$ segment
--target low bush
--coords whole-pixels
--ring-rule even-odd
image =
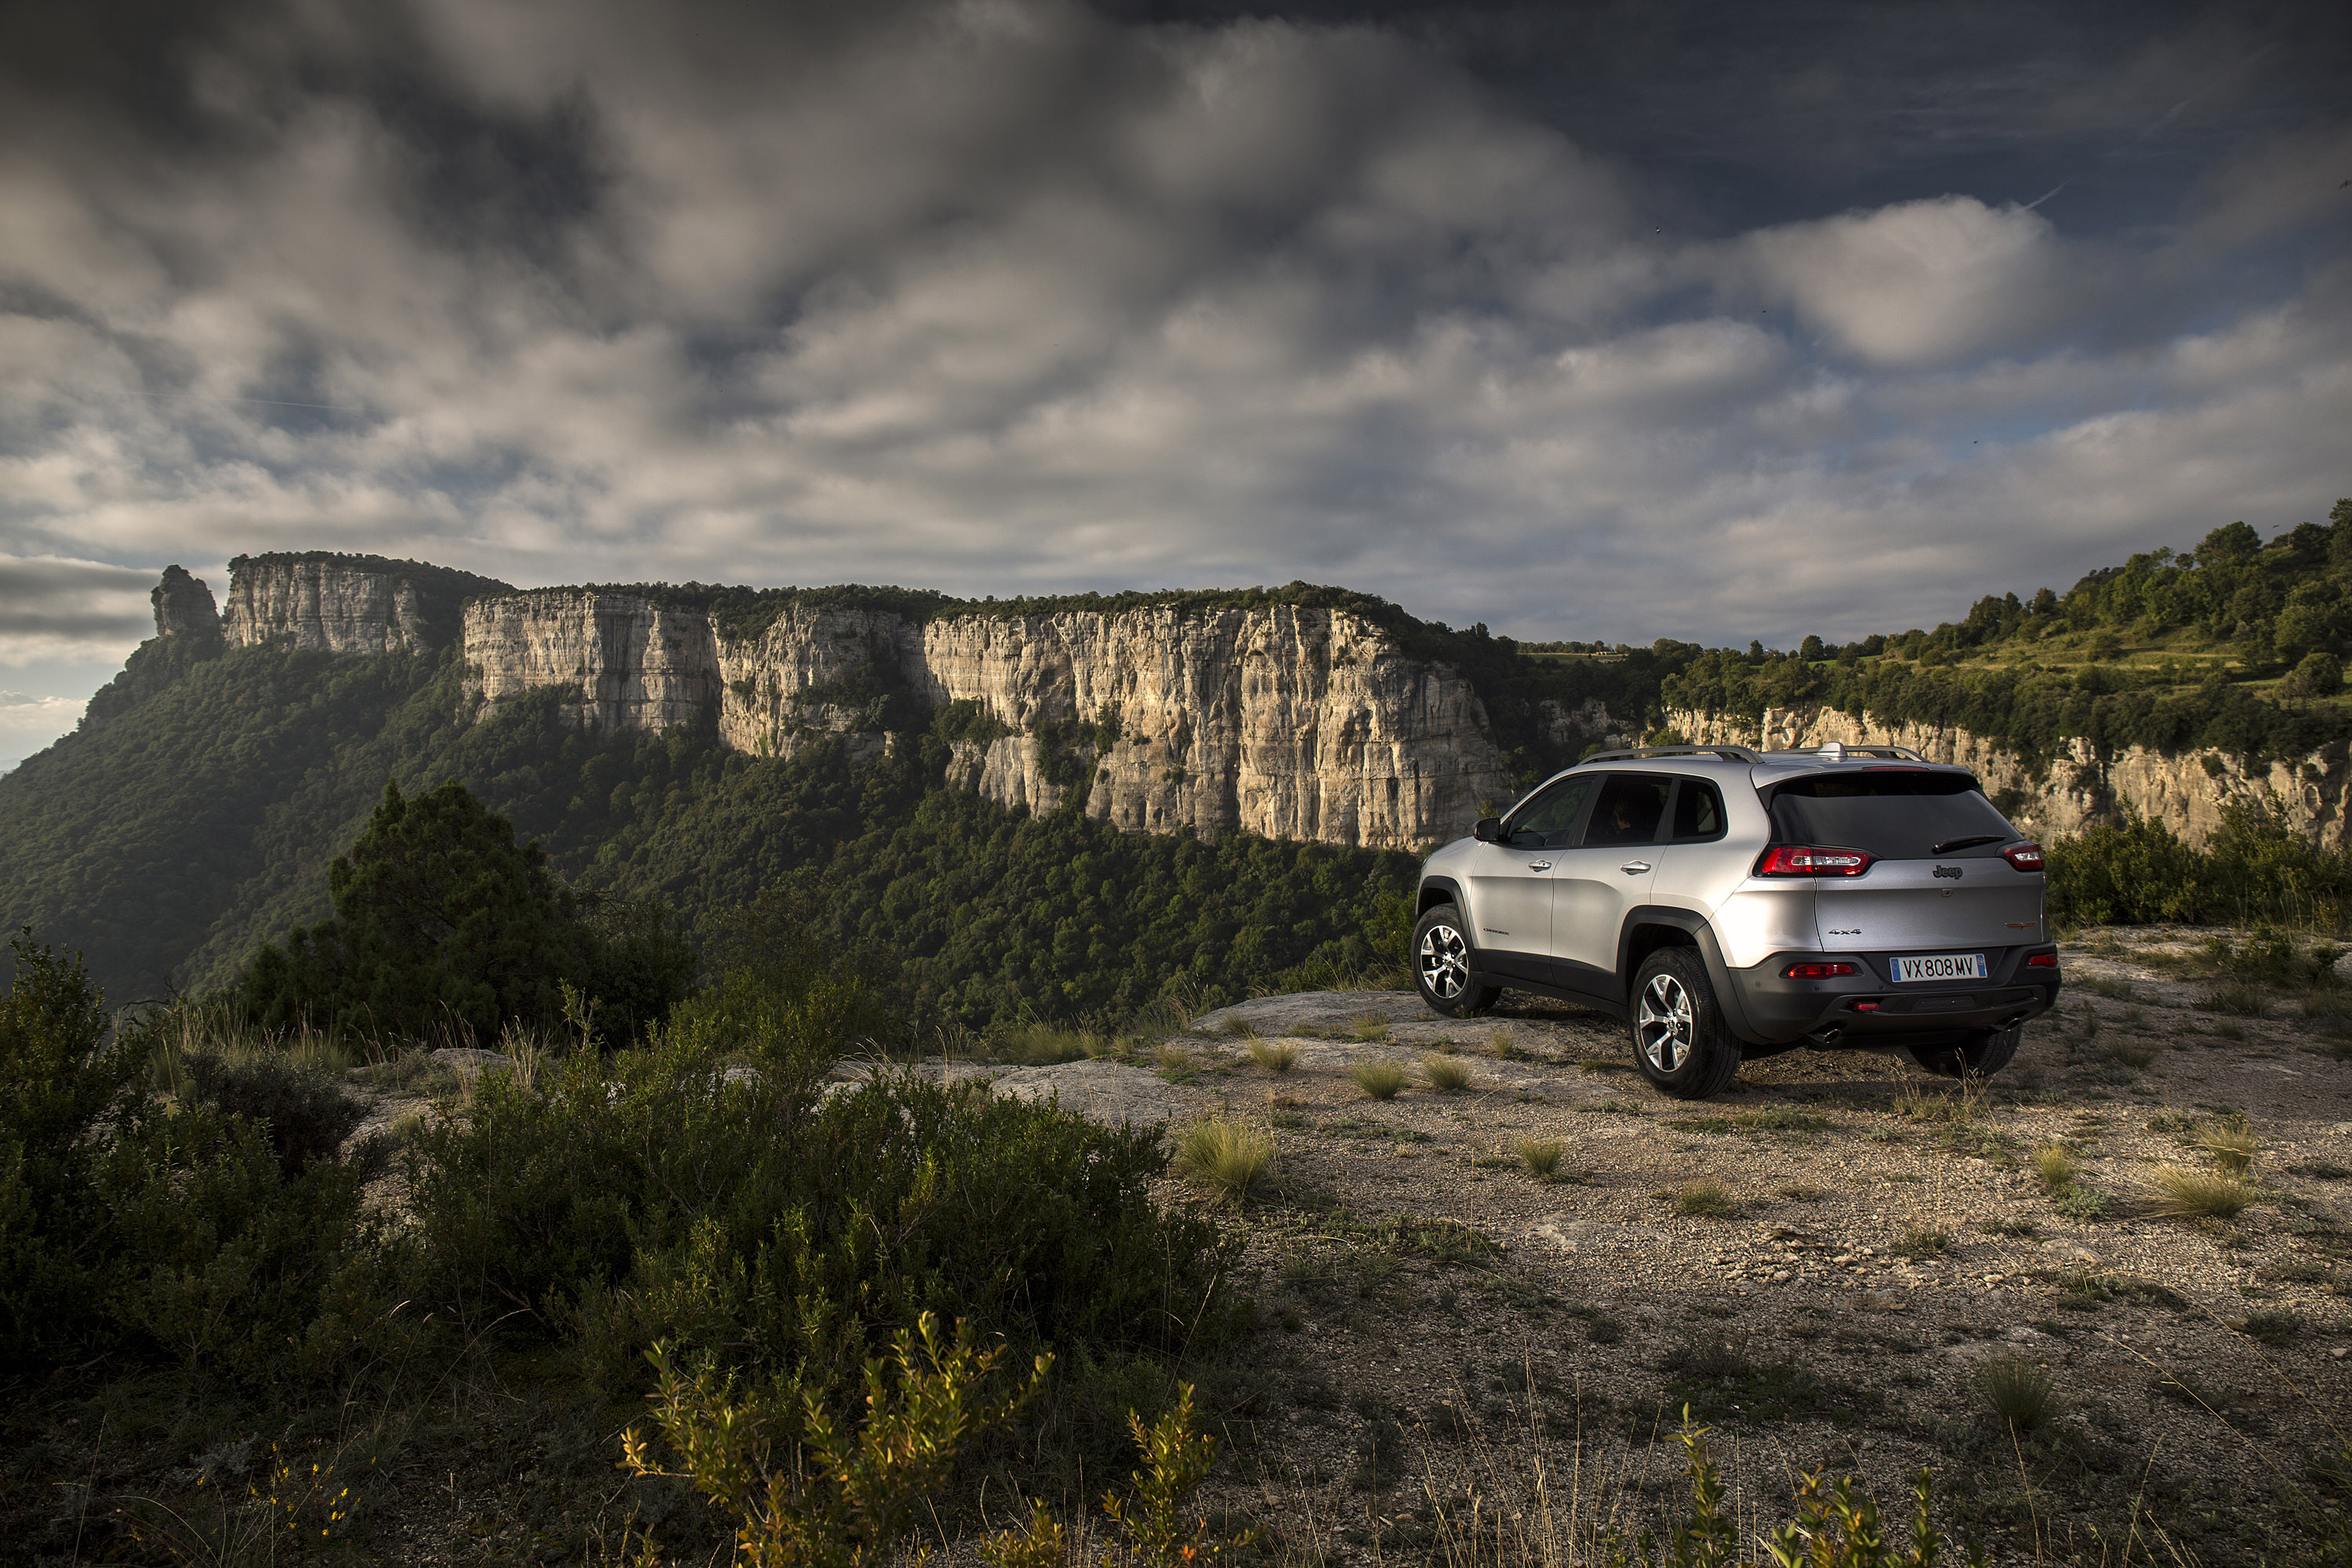
[[[268,1140],[285,1175],[295,1176],[310,1164],[334,1159],[344,1142],[364,1119],[367,1109],[329,1074],[301,1068],[286,1058],[257,1057],[237,1061],[201,1053],[186,1061],[190,1091],[194,1098],[227,1115],[266,1125]]]
[[[424,1129],[407,1153],[422,1298],[460,1321],[545,1339],[571,1339],[599,1379],[622,1377],[656,1342],[786,1390],[785,1408],[846,1385],[926,1309],[1032,1350],[1088,1344],[1165,1352],[1194,1331],[1213,1341],[1225,1323],[1225,1246],[1208,1219],[1160,1211],[1147,1190],[1167,1163],[1152,1128],[1108,1130],[1055,1107],[888,1072],[828,1098],[816,1092],[830,1047],[803,1036],[789,1007],[740,1015],[688,1009],[634,1052],[570,1057],[534,1096],[502,1076],[482,1082],[469,1117]]]

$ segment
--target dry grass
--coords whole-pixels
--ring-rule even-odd
[[[1272,1136],[1248,1124],[1208,1119],[1190,1125],[1180,1134],[1172,1162],[1180,1173],[1223,1198],[1241,1204],[1273,1165],[1276,1147]]]
[[[2054,1373],[2028,1358],[2011,1353],[1989,1357],[1978,1369],[1977,1384],[1992,1413],[2016,1432],[2032,1432],[2046,1425],[2063,1408],[2056,1394]]]
[[[2230,1121],[2207,1129],[2197,1140],[2197,1146],[2210,1155],[2220,1170],[2233,1176],[2244,1176],[2263,1147],[2261,1139],[2242,1118],[2234,1118]]]
[[[1376,1015],[1365,1014],[1351,1020],[1349,1026],[1349,1037],[1359,1042],[1370,1043],[1386,1042],[1390,1037],[1390,1026],[1388,1020]]]
[[[1351,1079],[1371,1099],[1384,1101],[1391,1100],[1402,1090],[1407,1080],[1406,1068],[1395,1061],[1380,1060],[1357,1064],[1350,1071]]]
[[[1254,1035],[1249,1037],[1249,1055],[1258,1066],[1276,1075],[1287,1074],[1295,1066],[1299,1055],[1297,1047],[1290,1044],[1265,1040]]]
[[[1431,1056],[1423,1061],[1422,1069],[1432,1089],[1442,1093],[1458,1093],[1467,1089],[1472,1082],[1469,1066],[1458,1058],[1444,1056]]]
[[[1710,1179],[1685,1184],[1676,1189],[1672,1199],[1677,1213],[1696,1217],[1725,1218],[1736,1214],[1736,1205],[1727,1187],[1719,1181]]]
[[[2034,1154],[2035,1170],[2048,1193],[2056,1195],[2072,1186],[2077,1173],[2077,1167],[2071,1152],[2063,1143],[2053,1141],[2037,1148]]]
[[[2239,1177],[2223,1171],[2213,1171],[2168,1164],[2158,1169],[2151,1180],[2151,1193],[2156,1213],[2168,1217],[2195,1217],[2231,1218],[2251,1205],[2256,1197],[2252,1189]]]
[[[1550,1182],[1557,1174],[1565,1146],[1561,1141],[1523,1138],[1517,1143],[1517,1152],[1528,1173],[1542,1181]]]

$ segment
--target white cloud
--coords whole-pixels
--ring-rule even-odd
[[[36,697],[0,689],[0,773],[5,773],[76,727],[87,705],[83,700],[54,697]]]
[[[0,602],[0,660],[136,642],[154,568],[104,565],[321,546],[442,560],[524,583],[623,578],[911,582],[966,592],[1321,579],[1381,591],[1422,613],[1544,636],[1769,639],[1935,622],[1984,592],[2029,587],[2240,515],[2318,515],[2343,488],[2345,286],[2332,272],[2163,328],[2200,264],[2187,247],[2147,258],[2069,241],[2043,214],[1948,195],[1688,241],[1663,235],[1622,173],[1392,35],[1276,23],[1136,30],[1050,0],[749,14],[701,31],[621,6],[416,5],[450,131],[421,133],[328,69],[368,16],[322,5],[206,57],[204,103],[236,132],[226,153],[77,158],[0,151],[1,580],[17,562],[79,561],[69,593]],[[509,141],[541,149],[479,200],[448,193]],[[2093,290],[2136,331],[2080,331]]]

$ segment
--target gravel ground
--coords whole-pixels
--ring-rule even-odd
[[[1800,1051],[1748,1065],[1732,1091],[1707,1103],[1667,1100],[1634,1073],[1623,1026],[1596,1015],[1510,997],[1496,1017],[1436,1019],[1412,994],[1327,993],[1265,998],[1201,1018],[1175,1075],[1225,1115],[1265,1124],[1280,1150],[1267,1187],[1236,1215],[1268,1325],[1244,1350],[1223,1397],[1245,1452],[1230,1503],[1292,1523],[1295,1545],[1345,1556],[1431,1550],[1465,1514],[1468,1491],[1507,1492],[1533,1450],[1536,1419],[1614,1509],[1640,1507],[1681,1464],[1670,1438],[1685,1402],[1723,1434],[1743,1508],[1780,1509],[1796,1471],[1859,1472],[1891,1507],[1921,1465],[1946,1474],[1946,1521],[2017,1555],[2088,1552],[2091,1531],[2162,1532],[2208,1563],[2297,1548],[2292,1509],[2332,1494],[2305,1474],[2352,1408],[2352,1061],[2273,987],[2263,1019],[2204,1010],[2219,978],[2189,975],[2210,932],[2116,931],[2064,953],[2070,988],[2059,1012],[2034,1024],[2013,1068],[1971,1094],[1892,1055]],[[2259,1138],[2254,1205],[2231,1221],[2159,1217],[2150,1184],[2163,1166],[2214,1167],[2197,1138],[2241,1115]],[[1979,1390],[1980,1367],[1997,1357],[2047,1370],[2064,1409],[2028,1443],[2012,1444]],[[1349,1076],[1370,1059],[1413,1067],[1403,1093],[1375,1101]],[[1449,1051],[1473,1073],[1466,1092],[1432,1090],[1416,1064]],[[2056,1143],[2079,1168],[2069,1193],[2053,1194],[2036,1170],[2036,1150]],[[1525,1140],[1562,1145],[1558,1180],[1533,1180],[1516,1152]],[[1244,1030],[1297,1053],[1282,1074],[1253,1061]]]

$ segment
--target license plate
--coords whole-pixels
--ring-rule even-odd
[[[1905,983],[1981,979],[1990,977],[1983,953],[1935,955],[1919,957],[1895,957],[1892,961],[1895,980]]]

